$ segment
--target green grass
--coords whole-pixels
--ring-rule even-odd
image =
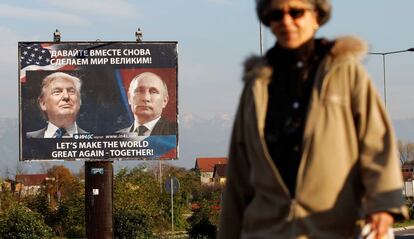
[[[410,219],[412,220],[408,220],[401,222],[395,222],[393,225],[394,228],[402,227],[413,226],[414,224],[414,220]]]

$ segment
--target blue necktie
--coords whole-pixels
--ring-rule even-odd
[[[58,128],[55,133],[55,138],[62,138],[63,136],[64,134],[65,136],[66,132],[65,128]]]

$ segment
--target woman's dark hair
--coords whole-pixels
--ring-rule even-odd
[[[313,5],[318,15],[317,18],[319,25],[321,26],[326,23],[330,19],[331,13],[331,5],[330,0],[307,0],[309,3]],[[258,16],[261,22],[267,26],[269,26],[270,23],[267,16],[270,9],[269,10],[270,5],[273,0],[256,0],[256,8]]]

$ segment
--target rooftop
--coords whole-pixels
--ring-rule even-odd
[[[47,178],[47,174],[19,174],[21,175],[16,175],[16,181],[23,184],[27,186],[37,186],[41,185],[43,181]]]
[[[226,157],[210,157],[208,158],[196,158],[196,163],[195,168],[199,170],[201,172],[214,172],[214,169],[215,165],[220,164],[227,164],[228,158]]]

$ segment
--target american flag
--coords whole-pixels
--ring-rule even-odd
[[[52,59],[51,55],[50,50],[54,50],[56,45],[54,44],[44,44],[34,43],[32,44],[25,44],[19,45],[20,53],[20,80],[23,84],[26,80],[26,71],[49,70],[56,70],[61,69],[65,67],[65,65],[50,65]]]

